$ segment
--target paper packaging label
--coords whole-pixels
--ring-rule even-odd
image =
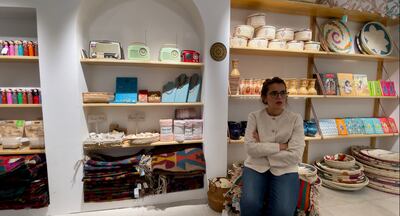
[[[147,189],[148,187],[147,183],[145,181],[143,184],[144,189]]]
[[[161,127],[161,134],[172,134],[172,127]]]

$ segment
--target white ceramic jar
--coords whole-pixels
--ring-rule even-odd
[[[292,50],[303,51],[304,47],[304,42],[302,41],[293,40],[288,42],[287,43],[287,48],[288,50]]]
[[[277,39],[273,39],[275,40],[271,40],[269,43],[268,48],[275,49],[286,49],[286,41]]]
[[[250,25],[255,28],[266,25],[266,17],[265,13],[254,13],[256,14],[252,14],[247,17],[247,25]]]
[[[231,37],[230,42],[230,46],[233,48],[243,48],[247,47],[248,43],[248,39],[247,38],[239,37]]]
[[[235,27],[234,37],[243,37],[249,39],[251,39],[253,36],[254,32],[254,28],[252,26],[248,25],[239,25]]]
[[[281,28],[276,31],[276,35],[275,38],[280,40],[289,41],[294,40],[294,30],[290,28]]]
[[[257,38],[260,37],[265,38],[263,39],[271,40],[275,39],[276,31],[276,27],[272,26],[260,26],[262,27],[258,27],[255,31],[255,35]]]
[[[296,30],[294,40],[301,41],[308,41],[312,40],[312,31],[309,29],[302,29],[297,31]]]
[[[320,51],[320,42],[312,41],[308,41],[310,42],[306,42],[304,48],[307,51]]]
[[[264,49],[268,48],[268,40],[267,40],[263,38],[255,38],[251,39],[248,43],[248,47],[253,48]]]

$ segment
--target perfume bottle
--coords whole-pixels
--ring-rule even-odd
[[[30,56],[34,56],[34,52],[33,43],[32,41],[29,41],[27,47],[28,45],[28,55]]]
[[[15,56],[15,48],[14,43],[15,42],[11,41],[9,43],[9,56]]]
[[[12,104],[18,104],[18,93],[16,89],[15,88],[13,92],[12,90]]]
[[[39,104],[39,95],[37,89],[34,89],[32,94],[33,96],[33,104]]]
[[[1,98],[2,104],[7,104],[7,90],[5,89],[4,88],[1,92]]]

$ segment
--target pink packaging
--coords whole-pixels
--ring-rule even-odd
[[[185,121],[183,120],[174,120],[174,135],[175,141],[180,142],[184,141],[185,139]]]
[[[187,140],[192,140],[193,133],[192,122],[194,120],[185,120],[185,128],[184,139]]]
[[[192,135],[192,139],[195,140],[202,140],[203,136],[202,138],[203,132],[203,120],[201,119],[194,119],[196,120],[191,120],[192,122],[192,128],[193,126]]]
[[[160,119],[160,141],[165,142],[167,142],[174,141],[173,128],[173,120],[171,119]]]

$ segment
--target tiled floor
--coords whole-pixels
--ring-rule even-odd
[[[331,190],[326,188],[321,188],[320,207],[321,216],[400,216],[400,196],[393,195],[381,192],[368,188],[355,192],[347,192]],[[205,204],[199,201],[188,203],[176,203],[168,205],[132,208],[114,210],[97,212],[81,213],[68,216],[140,216],[216,216],[220,214],[213,211]]]

